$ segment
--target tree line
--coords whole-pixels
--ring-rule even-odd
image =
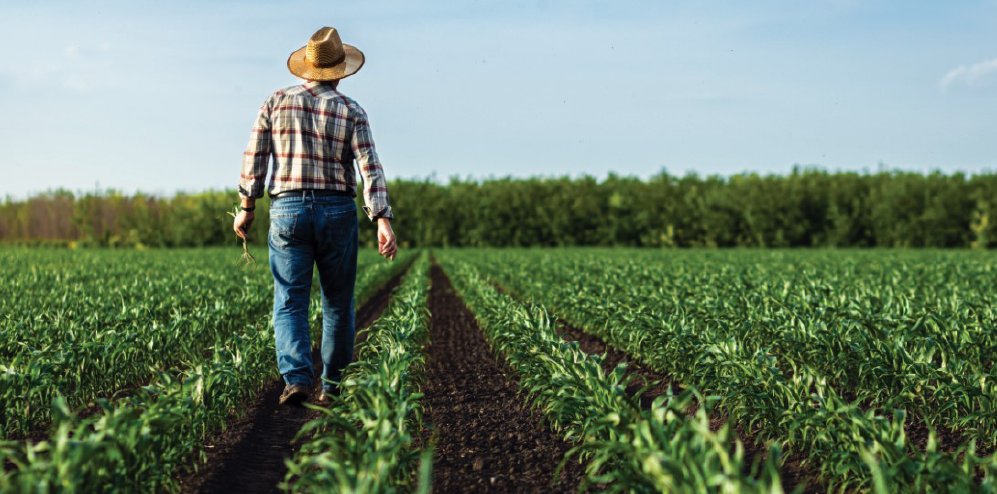
[[[607,178],[504,178],[481,180],[452,179],[445,184],[430,180],[395,180],[388,183],[396,220],[392,223],[402,246],[584,246],[709,247],[917,247],[984,248],[997,246],[997,174],[990,172],[976,175],[890,171],[875,173],[837,172],[797,168],[787,175],[675,176],[662,172],[648,179],[612,175]],[[112,190],[81,193],[58,190],[19,200],[6,199],[0,206],[0,239],[3,243],[122,247],[176,247],[236,244],[229,215],[238,200],[236,191],[213,191],[164,197],[142,194],[126,195]],[[266,244],[269,200],[258,201],[257,220],[250,234],[256,244]],[[358,208],[361,244],[374,245],[375,230]]]

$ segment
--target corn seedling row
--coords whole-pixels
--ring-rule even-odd
[[[778,448],[772,450],[766,465],[745,465],[744,451],[726,427],[715,433],[710,431],[705,408],[690,418],[684,412],[694,397],[694,389],[675,396],[670,395],[657,398],[649,410],[641,409],[638,396],[625,392],[628,379],[624,364],[607,374],[600,365],[600,356],[587,355],[574,343],[567,343],[558,336],[551,316],[539,306],[526,307],[496,290],[471,266],[444,255],[440,257],[457,290],[474,313],[494,348],[516,372],[528,401],[542,411],[552,426],[568,440],[580,444],[573,452],[587,459],[587,485],[606,484],[606,492],[741,493],[782,493],[776,463]],[[570,456],[562,461],[578,461]]]
[[[330,407],[322,410],[321,417],[305,424],[297,439],[307,439],[293,459],[287,461],[289,470],[282,488],[293,493],[316,492],[369,493],[407,492],[413,489],[418,465],[422,457],[424,470],[420,488],[427,493],[430,457],[414,449],[413,441],[421,427],[419,380],[424,363],[422,348],[427,336],[428,257],[422,254],[406,275],[400,287],[393,295],[388,309],[368,331],[367,338],[358,352],[358,360],[345,369],[341,396],[336,398]]]
[[[930,421],[966,426],[970,435],[977,433],[995,417],[990,413],[993,369],[986,356],[954,344],[938,345],[961,350],[948,356],[979,363],[978,372],[969,374],[985,390],[960,388],[968,398],[960,401],[951,381],[938,383],[933,389],[912,389],[873,408],[867,395],[853,396],[874,385],[847,390],[854,395],[844,398],[835,373],[830,377],[814,364],[816,354],[785,342],[814,341],[800,337],[802,327],[818,337],[835,338],[827,333],[842,325],[835,292],[815,287],[828,284],[811,263],[831,272],[839,265],[849,266],[849,258],[806,258],[802,266],[793,266],[782,253],[753,253],[758,263],[747,263],[748,255],[657,254],[639,253],[632,258],[595,254],[478,251],[452,253],[456,257],[470,260],[500,283],[559,312],[562,316],[649,365],[705,392],[722,397],[721,409],[760,440],[774,440],[816,467],[825,485],[834,488],[884,488],[891,492],[994,492],[995,458],[978,457],[973,439],[942,453]],[[888,341],[887,345],[909,352],[899,341],[918,341],[918,335],[935,326],[892,315],[891,310],[912,311],[910,301],[896,293],[948,292],[951,288],[925,289],[915,284],[904,291],[903,285],[927,278],[953,279],[968,299],[986,300],[994,295],[986,289],[951,273],[927,275],[933,269],[988,271],[989,267],[940,264],[942,268],[896,266],[895,272],[916,271],[915,280],[897,274],[892,291],[897,301],[873,291],[882,287],[853,274],[850,284],[866,286],[865,298],[851,292],[855,306],[869,308],[863,318],[892,321],[893,332],[912,336]],[[960,320],[970,328],[954,336],[937,329],[937,340],[989,345],[985,330],[994,313],[963,306]],[[911,443],[905,434],[906,405],[916,402],[925,393],[943,410],[937,413],[915,407],[928,418],[929,440],[922,448]],[[877,352],[869,348],[841,348],[874,340],[839,336],[835,355],[868,353],[874,366]],[[894,360],[913,376],[927,366],[914,364],[946,352]],[[935,309],[955,316],[951,293],[934,297]],[[861,372],[876,384],[881,367],[866,366]],[[964,413],[962,422],[944,420],[941,413]],[[791,271],[785,264],[810,278],[809,286]],[[905,334],[896,319],[911,323]],[[983,485],[977,485],[975,476],[984,473]],[[888,275],[874,270],[880,282]],[[944,369],[947,359],[934,364]],[[802,319],[807,312],[816,319]]]
[[[47,439],[36,443],[12,441],[0,442],[0,460],[7,466],[0,477],[0,492],[119,492],[124,493],[173,491],[177,489],[175,474],[184,463],[203,450],[203,446],[262,384],[277,377],[273,357],[272,326],[268,310],[240,313],[240,325],[227,335],[221,335],[209,358],[197,355],[180,361],[180,373],[160,371],[152,384],[139,388],[132,396],[114,401],[98,398],[99,411],[85,418],[76,417],[65,398],[55,397],[52,407],[52,433]],[[382,280],[403,267],[404,263],[378,263],[369,266],[362,281]],[[369,287],[358,282],[357,294],[373,292]]]

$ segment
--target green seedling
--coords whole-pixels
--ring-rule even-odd
[[[242,241],[243,253],[240,258],[240,262],[242,262],[244,267],[255,266],[257,263],[255,257],[250,252],[248,248],[248,242],[247,238],[241,238]],[[227,213],[234,219],[242,210],[236,205],[233,210]]]

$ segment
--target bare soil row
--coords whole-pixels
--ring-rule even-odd
[[[427,364],[423,389],[425,412],[424,443],[433,443],[435,448],[433,484],[433,493],[574,493],[584,474],[582,466],[574,462],[568,464],[556,485],[550,485],[557,465],[572,445],[565,442],[548,428],[539,413],[531,411],[518,393],[515,378],[494,355],[474,316],[455,292],[449,279],[438,265],[433,265],[430,272],[432,284],[429,298],[430,318],[430,343],[426,346]]]

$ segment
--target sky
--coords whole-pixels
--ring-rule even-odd
[[[388,178],[469,178],[620,174],[647,177],[665,170],[673,174],[789,173],[796,164],[834,170],[894,169],[978,173],[997,169],[997,0],[953,1],[764,0],[756,1],[549,0],[225,1],[0,1],[0,196],[20,198],[55,188],[83,191],[97,188],[158,194],[235,188],[250,129],[260,104],[275,90],[302,82],[286,70],[286,58],[323,25],[336,26],[345,42],[361,49],[368,59],[361,72],[341,82],[340,90],[358,101],[368,112],[380,156]]]

